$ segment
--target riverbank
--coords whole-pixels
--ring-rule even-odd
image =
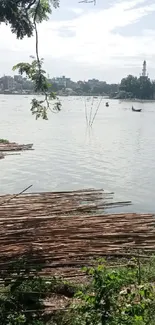
[[[120,102],[132,102],[147,103],[154,103],[155,101],[155,100],[151,99],[150,100],[146,100],[134,99],[136,98],[131,99],[127,98],[129,99],[113,98],[115,99],[119,99]]]

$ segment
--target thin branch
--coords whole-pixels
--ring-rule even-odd
[[[87,111],[86,98],[85,99],[85,116],[87,125],[88,127],[88,116]]]
[[[36,2],[36,0],[34,0],[28,5],[27,10],[29,10]]]
[[[138,285],[142,284],[141,283],[141,266],[139,254],[140,255],[139,251],[138,250],[138,259],[137,257],[138,265]]]
[[[8,203],[15,198],[19,196],[25,192],[33,186],[34,185],[31,185],[29,186],[23,190],[21,192],[14,195],[10,198],[8,200],[4,201],[1,203],[0,202],[0,206],[4,205],[4,204]]]
[[[93,118],[90,126],[94,125],[93,124],[99,109],[102,101],[103,100],[103,96],[102,96],[99,103]]]
[[[36,58],[37,58],[39,73],[41,77],[41,68],[39,54],[39,44],[38,33],[36,19],[37,19],[37,15],[40,4],[40,0],[38,0],[38,1],[35,12],[34,19],[35,37],[36,35]]]
[[[90,112],[89,121],[89,127],[91,124],[92,112],[93,108],[94,98],[93,96],[92,100]]]

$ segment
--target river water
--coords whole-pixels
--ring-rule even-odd
[[[92,128],[86,128],[85,109],[85,102],[89,118],[91,105],[92,105],[92,117],[99,103],[100,99],[95,99],[92,104],[92,98],[67,97],[61,98],[62,104],[62,111],[58,114],[49,114],[49,121],[37,120],[30,114],[30,106],[31,96],[0,95],[1,124],[0,131],[0,138],[4,138],[21,143],[33,143],[35,150],[21,153],[21,155],[9,156],[0,161],[0,194],[9,193],[17,193],[31,184],[33,184],[31,191],[53,191],[89,188],[103,188],[106,190],[115,192],[115,199],[124,200],[131,200],[133,205],[127,208],[123,208],[123,211],[146,212],[155,212],[155,102],[143,103],[134,103],[135,108],[142,108],[142,113],[135,113],[131,111],[132,102],[122,102],[115,100],[109,100],[110,107],[105,107],[105,103],[106,99],[102,100],[100,107]]]

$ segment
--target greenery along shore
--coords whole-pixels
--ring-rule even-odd
[[[116,94],[116,98],[124,99],[125,98],[133,98],[145,100],[146,99],[155,99],[155,81],[152,81],[147,77],[140,76],[139,78],[130,75],[127,77],[122,79],[119,87],[119,91],[117,95]]]
[[[138,259],[133,259],[129,261],[119,261],[123,265],[109,264],[102,260],[97,267],[82,270],[88,275],[85,282],[73,284],[62,279],[54,277],[41,277],[36,273],[42,270],[38,267],[34,270],[28,268],[25,262],[20,260],[17,264],[12,265],[7,273],[3,271],[4,276],[0,286],[0,324],[7,325],[126,325],[155,325],[155,290],[154,286],[155,274],[155,260],[153,256],[146,260],[142,262]],[[17,273],[15,274],[15,268]]]

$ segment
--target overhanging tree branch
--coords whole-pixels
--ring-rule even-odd
[[[33,115],[35,115],[37,119],[41,117],[46,120],[49,119],[47,115],[49,110],[56,113],[60,111],[61,107],[61,104],[57,97],[55,93],[49,93],[49,86],[48,81],[46,77],[46,72],[42,68],[43,63],[43,59],[40,59],[39,54],[39,42],[37,26],[37,22],[41,22],[47,17],[47,13],[50,13],[50,7],[47,6],[48,2],[45,0],[37,0],[35,7],[31,8],[30,13],[33,20],[33,25],[35,33],[35,43],[36,58],[32,57],[33,60],[31,64],[27,63],[19,63],[13,68],[14,70],[18,69],[18,72],[21,74],[25,73],[28,78],[34,83],[35,91],[44,94],[44,100],[37,100],[35,97],[32,101],[32,105],[31,110]],[[50,103],[50,99],[57,100],[52,106]]]
[[[60,111],[61,106],[60,101],[56,101],[51,108],[49,99],[57,99],[55,93],[50,93],[49,90],[50,85],[49,84],[46,75],[46,71],[42,70],[43,60],[39,56],[39,48],[38,42],[39,40],[37,27],[37,23],[41,23],[43,20],[47,20],[49,15],[52,11],[52,7],[56,8],[59,7],[59,0],[0,0],[0,22],[3,22],[7,24],[10,24],[12,32],[16,34],[17,38],[22,39],[26,36],[31,37],[35,31],[36,53],[36,57],[32,57],[33,59],[32,63],[20,63],[13,67],[13,71],[17,69],[20,74],[25,73],[28,78],[34,83],[35,91],[43,94],[45,99],[38,101],[35,97],[32,101],[32,105],[31,109],[32,113],[36,116],[36,119],[40,117],[47,120],[47,111],[50,110],[55,113]],[[83,2],[87,3],[92,2],[96,5],[96,0],[84,0]]]

